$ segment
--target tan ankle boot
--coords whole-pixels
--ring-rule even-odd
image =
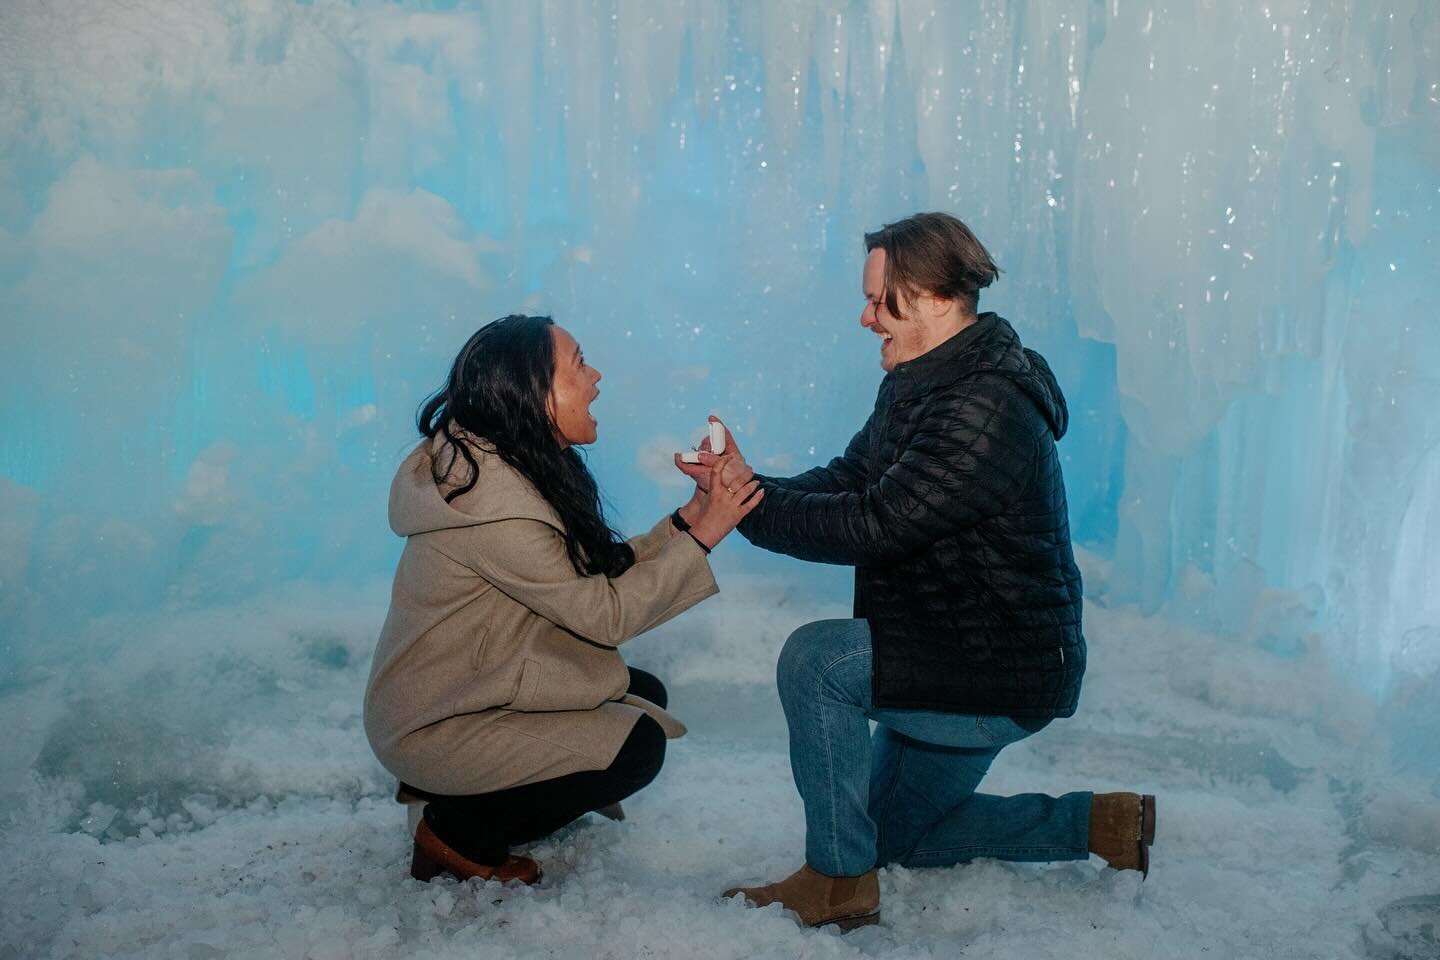
[[[1156,819],[1155,796],[1130,793],[1093,794],[1089,830],[1088,850],[1106,860],[1112,868],[1138,870],[1148,878],[1149,860],[1149,846],[1153,843]]]
[[[731,888],[722,895],[727,898],[741,893],[751,905],[762,907],[778,901],[784,908],[795,912],[804,926],[813,927],[833,924],[845,930],[879,922],[879,901],[878,878],[874,869],[858,877],[831,877],[813,870],[807,864],[782,881],[755,888]]]

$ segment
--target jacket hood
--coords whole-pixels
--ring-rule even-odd
[[[389,500],[389,523],[395,534],[405,537],[432,532],[480,525],[507,519],[534,519],[563,530],[563,525],[557,513],[526,478],[507,464],[482,437],[464,441],[478,465],[479,473],[471,490],[447,503],[444,494],[462,485],[468,477],[469,467],[462,456],[457,454],[444,483],[436,484],[432,467],[437,456],[448,465],[450,458],[449,442],[440,434],[435,439],[423,439],[401,464],[391,484]]]
[[[1023,347],[1018,334],[1004,318],[992,312],[980,314],[977,322],[926,354],[898,366],[889,376],[898,378],[897,392],[915,395],[959,378],[987,374],[1001,376],[1009,380],[1030,399],[1045,418],[1056,440],[1062,439],[1068,428],[1068,405],[1048,363],[1038,352]]]

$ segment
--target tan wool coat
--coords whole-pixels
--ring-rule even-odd
[[[400,466],[389,493],[391,529],[407,539],[395,576],[390,607],[376,650],[365,697],[364,722],[369,741],[380,762],[398,778],[421,790],[450,795],[488,792],[610,765],[640,715],[650,713],[671,738],[683,735],[685,727],[658,706],[626,693],[629,673],[617,649],[621,643],[664,622],[718,592],[706,554],[690,536],[675,534],[668,518],[630,542],[637,562],[619,578],[577,575],[566,553],[560,517],[529,482],[479,439],[470,445],[480,469],[474,488],[447,504],[442,494],[456,485],[453,475],[442,489],[432,479],[432,451],[448,458],[443,438],[423,441]],[[458,457],[454,473],[469,469]]]

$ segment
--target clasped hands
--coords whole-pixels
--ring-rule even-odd
[[[699,464],[686,463],[677,452],[673,457],[676,468],[695,483],[695,490],[690,500],[679,511],[683,519],[692,526],[702,521],[721,504],[711,502],[712,491],[720,493],[720,499],[733,503],[739,514],[734,519],[735,523],[753,508],[764,495],[754,478],[754,471],[745,460],[727,426],[725,427],[724,454],[717,455],[712,452],[708,435],[698,447]],[[718,417],[710,416],[709,422],[723,424]]]

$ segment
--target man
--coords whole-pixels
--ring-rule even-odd
[[[786,879],[762,887],[729,889],[760,906],[779,901],[808,925],[860,926],[879,919],[878,865],[947,866],[982,856],[1015,861],[1083,859],[1096,852],[1115,868],[1147,871],[1155,817],[1155,798],[1131,793],[993,796],[974,792],[1000,750],[1075,712],[1086,660],[1081,624],[1081,577],[1073,558],[1057,442],[1069,421],[1065,400],[1044,358],[1023,346],[1011,325],[994,313],[977,314],[978,292],[999,276],[990,255],[963,223],[947,214],[928,212],[866,234],[861,325],[881,338],[882,381],[873,413],[839,458],[795,477],[759,477],[766,498],[738,528],[753,544],[799,558],[856,567],[854,619],[808,623],[789,637],[779,657],[777,680],[789,731],[792,769],[806,815],[806,864]],[[705,465],[681,467],[700,482]]]

